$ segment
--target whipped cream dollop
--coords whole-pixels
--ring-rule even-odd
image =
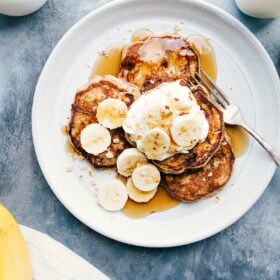
[[[135,143],[138,149],[145,154],[148,158],[161,161],[178,153],[186,153],[198,143],[205,141],[208,135],[209,125],[204,112],[197,103],[195,98],[188,87],[180,85],[179,81],[174,82],[165,83],[143,95],[132,104],[123,123],[123,128],[131,141]]]

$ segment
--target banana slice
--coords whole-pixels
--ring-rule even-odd
[[[180,116],[173,120],[171,128],[171,134],[174,141],[174,142],[180,146],[191,146],[195,144],[200,140],[202,133],[202,129],[201,122],[195,116],[187,115],[182,115],[184,116]]]
[[[129,198],[136,202],[140,203],[144,203],[150,201],[155,195],[157,191],[157,188],[151,191],[145,191],[147,192],[141,191],[135,187],[131,178],[129,178],[126,185],[127,191]]]
[[[149,159],[156,159],[161,155],[167,152],[170,146],[170,139],[167,133],[163,130],[159,128],[155,128],[150,130],[149,130],[143,135],[142,142],[142,147],[146,155]]]
[[[98,122],[104,126],[110,129],[114,129],[122,126],[124,120],[126,116],[128,109],[125,103],[121,100],[112,98],[109,98],[104,100],[98,105],[97,110],[97,114],[96,114]]]
[[[132,174],[132,179],[135,186],[137,188],[140,190],[145,192],[154,190],[159,185],[160,181],[160,173],[156,167],[154,165],[150,164],[146,164],[135,169]]]
[[[97,197],[98,201],[98,202],[105,210],[112,211],[118,211],[122,209],[125,205],[127,201],[128,197],[128,196],[125,185],[119,180],[116,179],[99,185],[99,189]]]
[[[172,109],[178,111],[189,112],[191,108],[196,107],[198,107],[196,100],[192,94],[189,88],[185,86],[181,86],[178,82],[174,82],[172,90],[169,91],[167,95],[168,97],[168,101],[171,106]]]
[[[84,128],[81,132],[80,141],[83,148],[86,152],[95,155],[97,155],[105,151],[110,146],[111,142],[111,137],[110,132],[106,128],[99,124],[93,123],[95,124],[91,124]]]
[[[126,177],[132,176],[131,175],[133,171],[137,166],[138,165],[142,165],[147,163],[147,159],[144,154],[139,151],[135,148],[131,148],[124,150],[119,156],[117,160],[117,167],[118,173]]]

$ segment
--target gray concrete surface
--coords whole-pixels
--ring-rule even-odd
[[[236,223],[222,232],[208,239],[188,246],[166,249],[151,249],[135,247],[119,243],[102,236],[86,227],[69,213],[55,197],[42,175],[34,152],[31,131],[31,110],[34,91],[41,70],[56,43],[68,29],[82,17],[108,1],[104,0],[64,0],[50,0],[41,10],[31,16],[16,18],[12,18],[0,15],[0,170],[0,202],[4,203],[15,215],[19,223],[26,225],[46,233],[63,243],[103,271],[113,279],[274,279],[280,279],[280,170],[278,169],[265,193],[250,211]],[[265,47],[272,58],[280,73],[280,20],[258,20],[245,16],[238,11],[233,0],[212,0],[213,3],[223,8],[240,20],[255,34]]]

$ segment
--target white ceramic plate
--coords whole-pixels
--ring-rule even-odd
[[[252,141],[246,154],[237,160],[234,175],[226,188],[219,195],[221,199],[218,204],[214,198],[191,204],[182,204],[171,210],[154,214],[142,219],[131,219],[120,213],[109,213],[103,210],[96,204],[93,192],[84,171],[80,170],[81,161],[73,163],[64,148],[65,138],[61,133],[61,125],[66,124],[76,88],[87,82],[91,66],[96,58],[99,50],[104,50],[109,44],[122,40],[128,42],[132,31],[146,26],[156,33],[171,32],[176,23],[184,21],[180,35],[195,33],[210,38],[216,52],[218,64],[218,82],[241,108],[247,121],[274,146],[279,145],[279,82],[277,73],[266,51],[253,35],[239,22],[223,11],[202,1],[159,1],[155,0],[143,1],[125,1],[115,1],[89,14],[68,31],[55,48],[45,66],[38,83],[34,99],[32,117],[34,145],[41,168],[52,190],[69,211],[88,226],[104,235],[119,241],[140,246],[159,247],[177,246],[194,242],[208,237],[231,225],[253,205],[266,188],[275,170],[275,165],[259,145]],[[104,172],[97,172],[97,182],[107,180],[114,176]],[[68,164],[74,165],[74,171],[68,174],[65,169]],[[78,177],[84,173],[83,179]]]

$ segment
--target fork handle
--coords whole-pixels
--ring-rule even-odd
[[[243,123],[240,125],[253,137],[257,140],[257,141],[268,153],[278,166],[280,166],[280,155],[279,151],[278,151],[274,149],[261,137],[250,127],[247,124]]]

